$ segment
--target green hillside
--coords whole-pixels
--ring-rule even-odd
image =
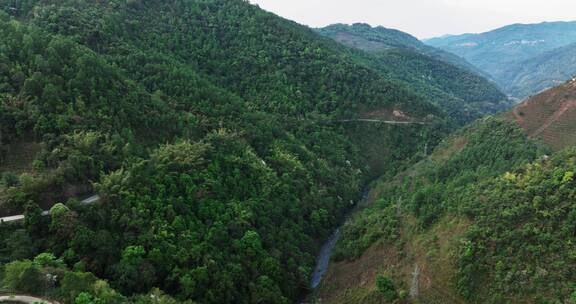
[[[576,159],[574,128],[575,84],[574,80],[530,98],[507,113],[481,119],[455,132],[440,143],[429,156],[393,177],[383,177],[372,185],[368,207],[356,213],[342,228],[341,237],[333,253],[331,266],[313,298],[323,303],[572,303],[576,300],[575,275],[570,269],[576,268],[574,256],[576,239],[574,221],[575,193],[574,166]]]
[[[574,192],[573,165],[575,156],[573,149],[563,150],[550,158],[540,156],[547,151],[526,138],[522,130],[514,123],[500,117],[481,120],[459,131],[441,144],[430,157],[392,179],[384,179],[378,182],[371,193],[374,203],[347,222],[335,252],[334,261],[323,284],[315,295],[325,303],[392,303],[378,286],[378,278],[388,278],[394,282],[394,298],[400,298],[416,284],[419,288],[418,301],[430,303],[559,303],[571,303],[574,299],[574,284],[576,277],[569,269],[575,268],[573,256],[575,236],[573,224]],[[354,269],[364,269],[362,280],[358,279]],[[415,268],[419,269],[416,282],[413,275]],[[419,303],[414,298],[406,303]]]
[[[469,122],[484,115],[504,110],[511,106],[506,97],[494,84],[466,68],[467,63],[458,57],[448,53],[425,45],[413,37],[405,33],[380,27],[375,28],[362,24],[348,25],[334,25],[318,30],[318,32],[347,46],[365,51],[370,54],[357,54],[359,60],[390,78],[396,78],[442,108],[446,109],[450,116],[461,122]]]
[[[418,52],[433,58],[440,60],[476,73],[482,75],[486,74],[462,58],[453,54],[434,47],[429,46],[410,34],[394,29],[389,29],[381,26],[373,27],[367,24],[357,23],[351,25],[339,24],[331,25],[323,28],[315,29],[320,33],[350,47],[357,48],[372,53],[387,50],[393,48],[408,48],[417,50]]]
[[[574,137],[574,80],[532,98],[509,112],[476,119],[504,109],[510,104],[497,87],[453,54],[427,46],[406,33],[359,24],[314,30],[271,14],[243,0],[16,0],[0,5],[0,217],[25,214],[22,221],[0,221],[0,294],[34,295],[60,303],[94,304],[261,303],[539,303],[572,303],[576,301],[576,194]],[[540,34],[526,38],[532,27],[515,25],[496,32],[513,38],[529,75],[531,57],[547,57],[542,75],[564,60],[557,46],[572,39],[568,33],[573,23],[542,24]],[[331,263],[318,288],[309,288],[320,247],[343,224]],[[522,40],[540,41],[539,35],[549,35],[550,44],[534,52]],[[484,35],[442,38],[455,45]],[[535,79],[519,78],[518,83],[537,87]],[[361,191],[369,185],[370,192],[365,201]],[[458,131],[455,127],[477,119]],[[82,200],[97,194],[96,201]]]
[[[442,111],[399,82],[358,62],[349,50],[305,28],[239,0],[181,1],[16,1],[0,15],[0,111],[2,154],[1,216],[25,212],[25,222],[0,225],[0,263],[5,264],[3,285],[11,291],[44,295],[69,303],[175,303],[154,287],[160,289],[180,302],[219,303],[289,303],[305,294],[318,246],[342,219],[351,202],[357,200],[360,187],[375,176],[394,173],[400,166],[440,140],[451,124]],[[42,151],[18,159],[33,160],[22,172],[13,170],[12,152],[22,140],[39,144]],[[99,193],[101,202],[88,206],[77,201],[83,194]],[[409,124],[363,123],[354,120],[365,117],[389,121],[397,119]],[[48,274],[59,275],[55,285],[37,283]],[[52,207],[49,216],[41,217],[41,210]],[[53,254],[48,260],[42,252]]]

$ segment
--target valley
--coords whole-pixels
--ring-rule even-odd
[[[404,31],[361,23],[306,26],[261,8],[252,0],[13,0],[0,3],[0,301],[43,301],[70,304],[162,304],[415,303],[576,304],[576,87],[573,54],[576,41],[576,22],[511,25],[487,32],[421,40]]]

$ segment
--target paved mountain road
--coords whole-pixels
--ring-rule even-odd
[[[21,215],[17,215],[5,217],[0,218],[0,223],[7,222],[9,222],[20,221],[24,219],[24,215],[22,213]],[[86,205],[95,203],[99,201],[101,196],[97,195],[93,195],[81,201],[82,204],[86,204]],[[41,215],[45,216],[49,215],[49,211],[43,211]]]
[[[8,296],[0,296],[0,303],[2,303],[6,301],[15,302],[25,303],[30,304],[42,303],[43,304],[59,304],[59,302],[51,301],[43,299],[30,296],[22,295],[12,295]]]

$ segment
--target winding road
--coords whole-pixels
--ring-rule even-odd
[[[362,122],[381,123],[385,124],[404,125],[408,125],[412,124],[425,125],[430,123],[424,122],[404,121],[383,120],[373,119],[346,119],[344,120],[339,120],[336,122]]]
[[[23,220],[25,217],[22,213],[21,215],[17,215],[5,217],[0,218],[0,223],[14,222]],[[100,200],[100,196],[96,194],[89,197],[81,201],[81,204],[89,205],[97,202]],[[48,212],[47,210],[42,212],[42,216],[46,216],[49,215],[49,210]]]
[[[0,303],[7,301],[13,302],[17,302],[31,304],[41,303],[42,304],[59,304],[59,302],[51,301],[43,299],[30,296],[22,295],[9,295],[7,296],[0,296]]]

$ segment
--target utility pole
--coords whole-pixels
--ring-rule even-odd
[[[415,299],[419,297],[419,285],[420,269],[418,264],[416,264],[414,272],[412,274],[412,282],[409,295],[410,295],[410,298]]]

